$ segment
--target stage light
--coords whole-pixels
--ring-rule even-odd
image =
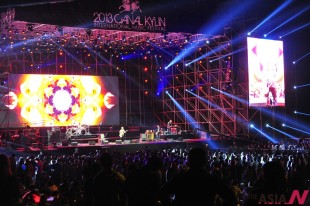
[[[261,134],[261,135],[265,137],[270,141],[275,144],[279,142],[278,141],[272,137],[261,130],[257,129],[259,128],[254,127],[254,124],[252,127],[252,123],[250,126],[255,130]]]
[[[267,129],[269,126],[269,124],[266,124]]]
[[[295,115],[297,112],[298,111],[294,111]]]
[[[295,114],[305,115],[306,116],[310,116],[310,114],[301,112],[295,111]]]
[[[264,37],[267,37],[267,34],[264,34]]]
[[[295,64],[300,61],[306,57],[310,54],[310,52],[308,52],[308,53],[304,55],[298,59],[294,61],[293,60],[293,64]]]
[[[309,9],[309,7],[307,7],[305,8],[294,15],[285,21],[283,22],[278,26],[266,34],[268,34],[268,35],[281,27],[294,19],[299,16],[303,13]]]
[[[297,86],[292,87],[295,89],[297,89]]]
[[[288,137],[292,139],[296,140],[298,139],[294,136],[288,133],[278,129],[270,126],[270,128]]]
[[[279,36],[280,39],[282,39],[282,36]]]
[[[306,24],[292,30],[287,33],[282,35],[282,37],[284,37],[295,32],[307,27],[308,27],[309,24],[310,26],[310,22]]]
[[[249,36],[252,34],[249,32],[246,34]]]
[[[297,128],[287,125],[286,126],[286,127],[292,129],[306,134],[310,134],[309,128],[306,128],[306,130],[304,130]]]
[[[310,84],[305,84],[296,86],[295,85],[296,89],[298,88],[310,86]]]
[[[59,26],[58,28],[57,26],[57,31],[62,34],[63,34],[63,27]]]
[[[28,31],[33,31],[33,24],[28,24],[27,27]]]
[[[281,5],[274,11],[270,14],[261,22],[251,31],[250,31],[251,33],[258,29],[260,27],[268,21],[277,14],[279,13],[285,8],[292,2],[294,1],[292,0],[288,0],[290,1],[286,1]]]
[[[253,128],[254,128],[254,124],[250,124],[250,127]]]
[[[286,126],[283,122],[282,126],[285,127]]]
[[[166,71],[168,68],[168,66],[166,66],[165,69]]]

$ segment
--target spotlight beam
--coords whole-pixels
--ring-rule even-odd
[[[284,25],[297,17],[306,11],[309,10],[310,7],[307,7],[305,8],[296,14],[285,21],[278,26],[269,32],[265,34],[268,35]]]
[[[191,117],[191,115],[187,113],[181,105],[168,93],[170,92],[166,92],[166,93],[176,106],[179,110],[185,119],[185,120],[189,120],[188,121],[192,127],[193,128],[197,128],[197,123],[193,117]]]
[[[111,66],[115,69],[117,68],[113,65],[111,65],[111,61],[108,60],[98,53],[93,50],[93,49],[86,45],[86,48],[92,53],[97,56],[106,63]]]
[[[186,121],[188,119],[190,124],[192,127],[193,128],[199,128],[198,125],[197,121],[195,121],[195,119],[183,109],[183,107],[168,93],[170,92],[166,92],[166,93],[176,106],[181,112],[181,114],[185,117]],[[216,142],[211,140],[207,140],[207,141],[213,149],[218,149],[219,147],[216,143]]]
[[[306,84],[302,85],[296,86],[294,87],[295,89],[303,87],[310,86],[310,84]]]
[[[248,104],[248,101],[244,99],[238,97],[228,93],[221,90],[219,90],[213,87],[210,88],[212,89],[219,92],[224,94],[227,95],[227,96],[237,100],[238,101],[244,104]]]
[[[282,134],[291,138],[291,139],[298,140],[298,138],[285,132],[275,128],[269,125],[268,127]]]
[[[262,131],[257,128],[253,125],[254,126],[250,127],[254,129],[265,137],[270,141],[275,144],[276,144],[279,142],[277,141]]]
[[[228,117],[232,120],[234,120],[233,117],[232,113],[228,111],[225,110],[219,106],[211,102],[206,99],[199,96],[190,91],[187,91],[192,94],[204,102],[211,105],[213,107],[220,110]]]
[[[180,60],[184,58],[188,55],[190,55],[193,51],[194,53],[195,48],[199,46],[200,43],[201,45],[201,42],[194,42],[193,44],[185,48],[167,65],[166,68],[168,68],[180,61]]]
[[[285,34],[280,36],[280,38],[282,38],[295,32],[304,28],[305,26],[306,28],[309,24],[310,26],[310,22],[297,28],[292,30]]]
[[[211,102],[207,102],[203,100],[205,99],[202,98],[190,91],[186,90],[188,92],[197,97],[205,102],[206,103],[208,103],[213,104]],[[217,129],[213,124],[210,123],[212,122],[208,122],[217,133],[220,133]]]
[[[290,123],[290,124],[296,126],[301,127],[303,127],[301,128],[306,130],[310,127],[309,126],[308,124],[301,123],[303,122],[298,122],[294,119],[289,118],[285,115],[283,115],[271,109],[271,111],[270,111],[266,108],[260,107],[259,109],[265,114],[273,118],[275,118],[285,120]]]
[[[292,2],[294,1],[292,0],[290,0],[285,2],[273,12],[268,16],[260,23],[251,31],[249,32],[252,33],[260,27],[269,20],[285,8]]]
[[[219,60],[226,57],[240,52],[246,50],[246,48],[240,48],[242,49],[235,50],[235,51],[225,55],[219,57],[215,59],[212,59],[212,63],[214,61]]]
[[[72,57],[73,61],[74,60],[84,68],[86,67],[86,65],[82,63],[79,59],[68,51],[62,46],[56,42],[52,39],[51,39],[54,43],[56,45],[60,48],[67,54]]]
[[[295,64],[301,60],[303,59],[310,54],[310,52],[308,52],[308,53],[304,55],[298,59],[294,61]]]
[[[304,131],[297,128],[292,127],[287,125],[284,126],[292,129],[306,134],[310,134],[310,132]]]
[[[154,47],[162,51],[171,57],[173,57],[173,54],[158,46],[150,41],[148,43],[152,45]]]
[[[307,116],[310,116],[310,114],[300,112],[296,111],[295,110],[295,114],[299,114]]]

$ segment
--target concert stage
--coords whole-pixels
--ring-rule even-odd
[[[119,128],[114,125],[114,128],[101,126],[100,127],[92,126],[83,130],[86,132],[75,132],[76,127],[64,128],[66,127],[54,128],[43,127],[41,128],[32,128],[21,130],[19,135],[15,136],[11,136],[17,132],[13,129],[7,130],[7,135],[12,137],[4,139],[0,145],[0,147],[6,150],[19,153],[31,153],[35,154],[41,151],[50,153],[51,154],[71,154],[78,149],[80,153],[87,154],[98,149],[115,150],[122,152],[133,152],[141,149],[148,148],[153,150],[174,147],[188,148],[198,144],[204,144],[204,140],[200,139],[200,135],[187,131],[183,131],[176,134],[172,134],[162,133],[156,136],[153,128],[147,127],[128,126],[124,141],[122,142],[119,136]]]
[[[135,151],[148,149],[152,151],[177,148],[180,149],[189,149],[193,147],[206,147],[207,141],[204,139],[185,139],[181,140],[175,137],[176,138],[169,138],[166,140],[163,139],[154,141],[134,141],[126,140],[123,142],[118,141],[112,142],[101,143],[95,142],[83,143],[75,142],[68,144],[58,144],[41,147],[41,148],[36,145],[28,147],[18,147],[13,149],[8,143],[6,146],[2,146],[2,148],[6,148],[10,153],[18,153],[19,156],[22,153],[26,155],[36,155],[42,152],[46,154],[53,155],[61,155],[59,154],[71,155],[77,151],[81,154],[85,154],[86,155],[93,152],[97,150],[103,150],[108,152],[112,152],[117,151],[122,153],[129,152],[135,152]]]

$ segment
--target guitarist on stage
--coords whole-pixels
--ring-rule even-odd
[[[119,131],[119,136],[122,141],[126,140],[125,139],[125,135],[128,130],[125,130],[123,126],[122,126],[120,130]]]

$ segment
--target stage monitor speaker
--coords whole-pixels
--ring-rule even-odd
[[[63,140],[65,141],[62,141],[62,146],[69,146],[69,142],[67,140]]]
[[[167,138],[167,142],[173,142],[175,140],[172,138]]]
[[[183,141],[183,137],[179,137],[178,136],[177,141]]]
[[[108,144],[109,143],[108,140],[101,140],[101,144]]]
[[[122,140],[116,140],[116,142],[115,140],[116,144],[122,144]]]
[[[139,143],[139,139],[132,139],[131,142],[134,143]]]
[[[125,145],[126,144],[130,144],[131,142],[131,140],[124,140]]]
[[[146,134],[144,133],[140,133],[140,137],[141,141],[146,141]]]
[[[77,146],[78,144],[78,142],[71,142],[71,146]]]
[[[97,143],[94,141],[88,141],[89,145],[95,145]]]

